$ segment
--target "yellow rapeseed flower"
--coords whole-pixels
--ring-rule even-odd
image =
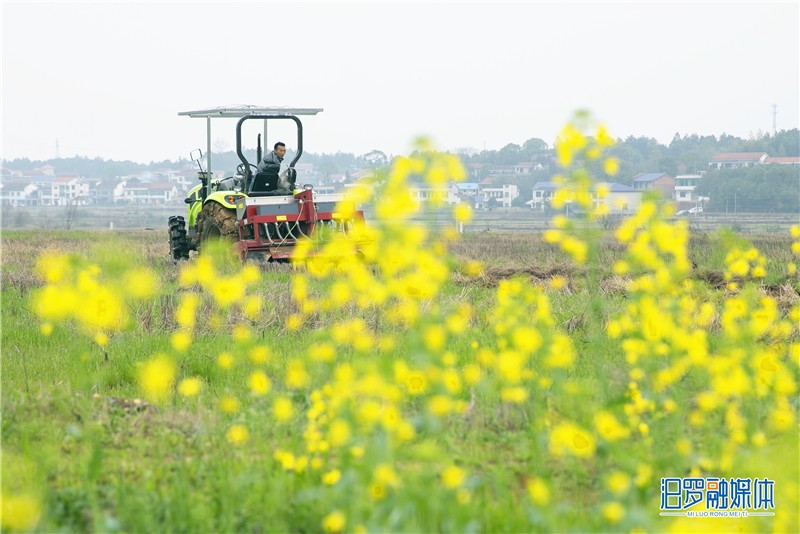
[[[350,440],[351,434],[350,425],[345,421],[341,419],[337,419],[332,422],[328,431],[328,442],[334,447],[340,447],[346,444]]]
[[[48,284],[55,284],[67,278],[71,270],[70,259],[67,255],[51,251],[46,251],[36,260],[36,270]]]
[[[443,486],[449,489],[455,489],[461,487],[466,479],[466,472],[462,469],[453,465],[451,465],[442,470],[441,475],[441,479]]]
[[[460,223],[467,223],[471,221],[473,216],[472,209],[467,203],[462,202],[456,205],[453,211],[455,220]]]
[[[260,396],[266,395],[271,390],[271,382],[267,375],[262,371],[258,370],[251,373],[248,381],[249,387],[253,395]]]
[[[463,376],[465,383],[471,386],[477,384],[481,380],[482,374],[481,367],[476,364],[467,364],[463,370]]]
[[[556,456],[572,455],[581,458],[588,458],[593,456],[595,451],[595,440],[591,435],[573,423],[564,421],[551,430],[548,443],[548,448],[551,453]]]
[[[619,171],[619,163],[618,159],[613,157],[608,157],[610,158],[605,159],[603,163],[603,168],[605,173],[609,176],[615,176]]]
[[[287,397],[277,397],[273,403],[273,414],[277,421],[284,422],[290,419],[294,412],[293,402]]]
[[[184,379],[179,383],[178,387],[178,391],[182,396],[186,397],[190,397],[198,395],[202,387],[202,382],[198,377],[194,377]]]
[[[286,318],[285,324],[287,329],[290,331],[297,331],[302,326],[303,322],[303,318],[296,314],[292,314]]]
[[[605,519],[611,523],[618,523],[625,515],[625,510],[623,506],[618,502],[611,502],[605,503],[602,507],[602,514]]]
[[[139,384],[145,396],[151,400],[156,402],[160,402],[166,399],[171,393],[176,374],[176,367],[173,361],[165,356],[161,355],[151,359],[142,366],[139,372]]]
[[[546,482],[542,479],[538,477],[533,478],[528,480],[526,484],[526,488],[529,496],[533,503],[541,507],[546,506],[550,501],[550,491]]]
[[[311,381],[310,375],[308,374],[302,361],[298,359],[293,359],[288,362],[285,380],[287,386],[291,389],[303,389],[309,385]]]
[[[326,342],[323,342],[312,345],[309,349],[309,355],[313,361],[330,362],[335,360],[336,352],[334,345]]]
[[[620,471],[613,471],[606,479],[606,485],[611,492],[615,495],[620,496],[627,492],[631,484],[631,477],[625,473]]]
[[[504,402],[508,402],[518,404],[525,402],[528,398],[528,392],[526,388],[520,387],[509,387],[501,389],[501,400]]]
[[[125,308],[122,299],[115,291],[108,287],[98,286],[92,291],[83,294],[79,306],[75,308],[76,318],[91,330],[115,331],[122,328],[126,319]]]
[[[262,364],[267,362],[271,359],[272,355],[271,351],[268,346],[260,345],[251,349],[249,353],[250,359],[254,364]]]
[[[217,364],[221,369],[229,370],[233,365],[235,361],[234,357],[231,353],[227,352],[223,352],[219,354],[217,360]]]
[[[240,402],[237,398],[230,396],[225,396],[220,399],[220,408],[223,412],[228,413],[235,413],[239,411],[240,407]]]
[[[341,471],[337,469],[334,469],[328,472],[327,472],[322,475],[322,480],[323,484],[328,485],[335,485],[341,478]]]
[[[444,395],[435,395],[429,399],[427,406],[430,413],[436,416],[443,416],[453,412],[453,403],[451,398]]]
[[[427,381],[424,375],[418,372],[409,372],[404,379],[404,384],[408,393],[415,396],[424,393],[427,389]]]
[[[33,531],[41,516],[41,505],[38,499],[31,495],[25,494],[11,495],[4,492],[0,496],[0,504],[2,511],[0,515],[0,524],[7,530],[21,532],[26,532]]]
[[[192,342],[192,335],[190,331],[186,330],[181,330],[174,332],[171,336],[170,341],[171,345],[176,351],[180,352],[184,352],[191,346]]]
[[[194,293],[184,293],[178,306],[175,313],[176,319],[180,326],[190,329],[194,327],[196,319],[196,315],[200,302],[200,298],[198,294]]]
[[[239,424],[235,424],[230,427],[227,432],[226,437],[227,441],[232,444],[237,445],[245,443],[249,440],[249,431],[245,425]]]
[[[94,341],[101,347],[106,347],[108,344],[109,340],[108,336],[104,333],[103,332],[99,332],[95,334]],[[52,330],[52,324],[51,326],[51,332]],[[50,335],[48,334],[50,333],[46,334],[44,335]]]

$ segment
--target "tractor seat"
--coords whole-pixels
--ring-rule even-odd
[[[263,195],[275,191],[277,188],[279,177],[277,172],[257,172],[254,177],[247,192],[251,196]]]

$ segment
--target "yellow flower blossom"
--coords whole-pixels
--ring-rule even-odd
[[[240,409],[240,402],[237,398],[229,396],[225,396],[220,399],[219,404],[222,411],[226,413],[237,413]]]
[[[581,458],[588,458],[593,456],[595,451],[595,441],[593,437],[575,424],[568,422],[562,422],[550,431],[548,446],[550,453],[556,456],[572,455]]]
[[[202,387],[202,382],[198,377],[194,377],[184,379],[179,383],[178,387],[178,391],[182,396],[187,397],[192,397],[198,395]]]
[[[611,502],[605,503],[602,507],[602,514],[605,519],[611,523],[618,523],[625,515],[625,510],[623,506],[618,502]]]
[[[277,397],[273,403],[273,414],[278,422],[284,422],[290,419],[294,413],[294,407],[292,401],[287,397]]]
[[[249,387],[252,393],[257,396],[262,396],[267,394],[271,388],[271,382],[267,375],[262,371],[255,371],[250,374],[248,381]]]
[[[40,501],[31,495],[27,494],[8,494],[4,492],[0,496],[0,505],[2,508],[2,514],[0,514],[0,522],[5,530],[24,532],[32,531],[40,520],[42,511]]]
[[[173,361],[165,356],[156,356],[144,364],[139,372],[139,384],[146,397],[156,402],[160,402],[166,399],[171,393],[176,374],[176,367]]]
[[[526,484],[526,488],[529,496],[533,503],[540,507],[544,507],[548,505],[550,501],[550,491],[546,482],[542,479],[538,477],[533,478],[528,480]]]
[[[235,424],[230,427],[227,432],[226,437],[227,441],[232,444],[237,445],[245,443],[249,440],[249,431],[245,425],[239,424]]]
[[[322,475],[322,480],[323,484],[328,485],[334,485],[338,483],[341,478],[341,473],[338,469],[334,469]]]
[[[449,489],[456,489],[463,485],[463,484],[466,479],[466,474],[464,470],[451,464],[441,471],[441,480],[443,486]]]

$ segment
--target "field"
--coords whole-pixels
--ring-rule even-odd
[[[693,231],[654,203],[614,230],[555,219],[547,231],[465,233],[404,223],[414,211],[397,195],[375,210],[388,221],[367,232],[362,261],[349,256],[311,258],[301,266],[238,264],[222,248],[175,266],[169,258],[165,231],[4,231],[2,235],[2,528],[8,531],[201,532],[308,532],[753,531],[798,532],[798,383],[800,364],[800,296],[796,264],[800,249],[800,230],[742,235]],[[748,511],[751,518],[662,516],[681,491],[668,488],[665,507],[662,477],[702,485],[703,500],[690,512]],[[447,156],[432,156],[426,161],[402,161],[399,170],[447,167],[459,173]],[[711,501],[711,482],[731,491]],[[467,222],[472,214],[456,208],[454,219]]]

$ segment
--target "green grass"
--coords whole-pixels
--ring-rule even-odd
[[[589,423],[597,406],[618,408],[625,404],[629,367],[619,346],[604,335],[605,321],[624,309],[629,299],[611,283],[610,265],[622,252],[612,247],[604,249],[598,289],[557,250],[514,233],[484,240],[470,235],[455,247],[456,263],[473,258],[486,262],[486,275],[470,282],[456,275],[442,290],[441,308],[468,301],[478,312],[492,308],[497,281],[515,272],[527,273],[534,285],[544,285],[556,273],[570,279],[566,290],[548,292],[557,326],[570,335],[578,355],[573,369],[556,372],[549,388],[534,388],[528,401],[520,405],[501,404],[497,389],[482,383],[473,391],[475,406],[468,416],[450,416],[438,421],[414,415],[417,437],[408,447],[381,447],[383,435],[364,436],[367,453],[360,461],[345,455],[336,459],[343,477],[333,488],[318,483],[318,472],[285,473],[272,456],[277,449],[303,451],[305,419],[300,415],[285,423],[275,422],[268,399],[249,396],[247,381],[251,366],[245,362],[248,344],[237,344],[221,330],[202,325],[189,352],[177,356],[179,378],[199,375],[206,385],[198,398],[171,397],[162,405],[127,403],[141,395],[137,383],[138,366],[155,354],[167,351],[177,325],[173,315],[179,296],[175,268],[167,259],[161,234],[53,233],[45,236],[45,247],[99,255],[109,245],[129,252],[116,261],[150,266],[159,274],[163,292],[135,308],[130,328],[113,336],[104,350],[74,324],[57,325],[50,336],[43,336],[28,300],[41,284],[32,274],[31,252],[40,250],[25,232],[3,233],[2,346],[2,460],[4,493],[33,492],[41,497],[43,514],[36,531],[171,532],[320,531],[322,518],[337,507],[347,514],[347,531],[363,525],[368,531],[447,532],[610,531],[635,529],[664,530],[671,522],[658,516],[660,476],[685,476],[701,456],[718,457],[724,445],[724,414],[712,413],[702,428],[687,428],[684,417],[696,393],[704,389],[706,378],[689,372],[672,391],[679,412],[659,416],[651,423],[650,442],[640,438],[600,444],[594,461],[547,456],[547,427],[558,422],[542,416],[542,411]],[[267,343],[275,357],[264,367],[270,376],[281,376],[291,358],[301,355],[317,338],[313,331],[288,332],[282,322],[292,305],[289,296],[290,268],[267,269],[253,290],[267,297],[267,307],[253,326],[257,343]],[[737,475],[798,481],[796,433],[770,434],[766,448],[745,447],[736,457]],[[611,526],[599,511],[609,497],[603,483],[612,470],[634,474],[645,458],[650,463],[651,480],[625,497],[626,518]],[[391,462],[404,477],[386,500],[364,499],[374,465]],[[380,364],[413,359],[420,341],[364,312],[366,323],[398,336],[398,344]],[[461,365],[469,359],[471,341],[483,346],[493,340],[487,320],[479,318],[449,349],[457,354]],[[468,474],[469,500],[439,486],[437,468],[444,463],[460,464]],[[722,269],[723,252],[713,239],[695,244],[690,252],[700,272]],[[541,477],[550,483],[552,498],[547,508],[532,507],[524,485],[530,477]],[[232,423],[246,423],[251,435],[247,445],[235,447],[224,438]],[[218,410],[219,396],[231,394],[242,400],[241,412],[226,415]],[[697,299],[721,301],[721,295],[698,277]],[[784,251],[767,238],[765,253],[776,266],[787,260]],[[313,403],[307,391],[290,393],[300,414]],[[227,372],[215,362],[222,351],[232,351],[238,362]],[[689,436],[696,449],[689,457],[677,453],[676,442]],[[359,312],[354,308],[333,316],[318,316],[319,327]],[[771,529],[769,518],[751,519],[748,528]],[[200,314],[200,324],[209,325],[216,312],[206,306]],[[241,316],[231,313],[219,315],[223,324],[236,325]],[[790,284],[785,275],[773,274],[769,284]],[[341,359],[355,361],[357,354],[345,349]],[[753,420],[763,420],[765,414],[750,414]]]

